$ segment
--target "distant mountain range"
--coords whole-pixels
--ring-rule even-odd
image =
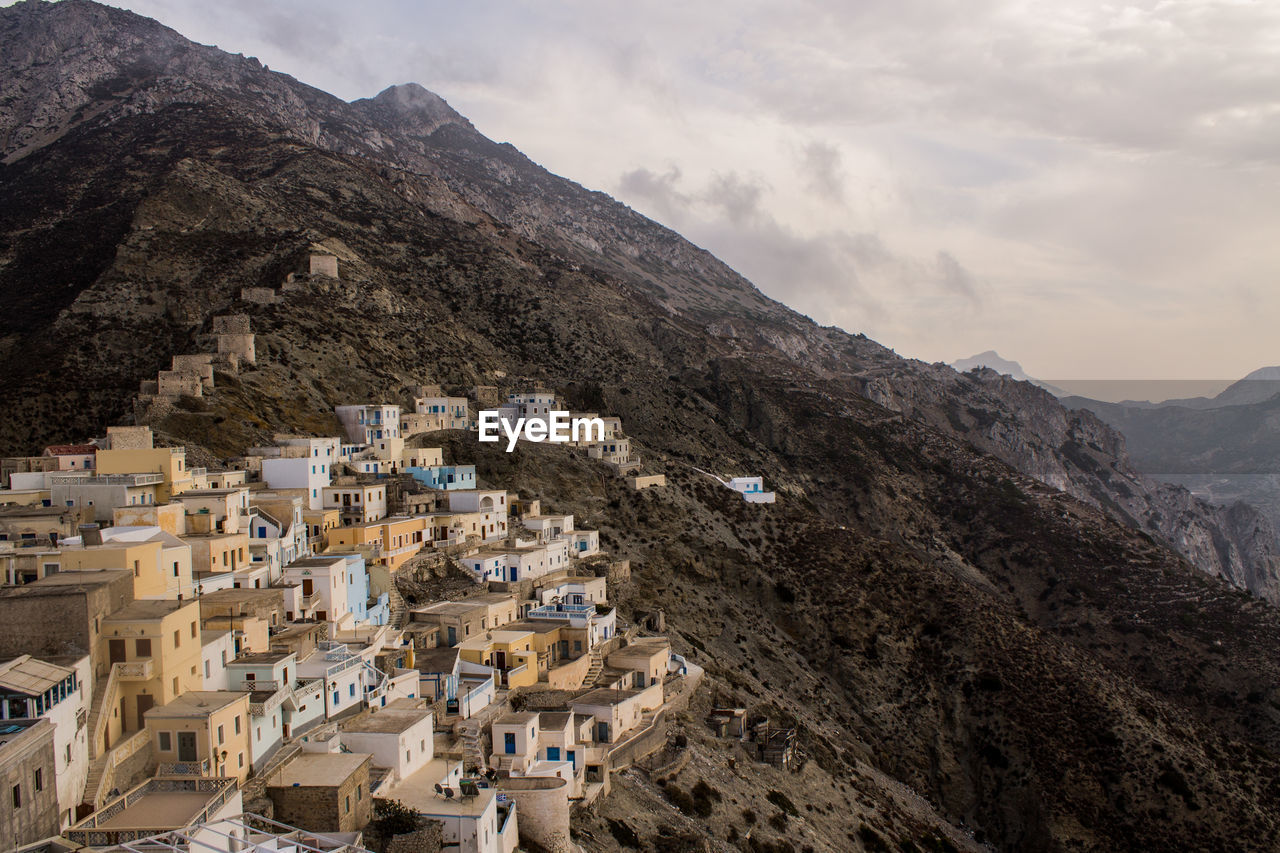
[[[1065,391],[1025,373],[1021,365],[990,350],[951,364],[960,372],[986,367],[1017,380],[1030,382],[1055,394],[1067,409],[1090,412],[1123,434],[1131,461],[1140,472],[1156,480],[1184,486],[1200,497],[1225,507],[1242,500],[1261,510],[1275,524],[1280,524],[1280,366],[1263,367],[1238,380],[1216,395],[1162,399],[1162,390],[1171,386],[1158,380],[1147,384],[1150,399],[1109,402]],[[1124,383],[1129,388],[1141,390],[1145,383]]]

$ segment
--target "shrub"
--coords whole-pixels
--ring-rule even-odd
[[[375,799],[374,806],[374,819],[371,823],[377,834],[388,838],[416,831],[423,823],[417,811],[396,800],[382,799]]]

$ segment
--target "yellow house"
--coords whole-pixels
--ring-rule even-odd
[[[200,621],[200,607],[196,601],[183,602],[160,600],[133,601],[103,619],[100,640],[106,647],[106,658],[112,666],[103,708],[111,710],[110,742],[115,742],[121,732],[135,731],[141,729],[146,711],[155,706],[167,703],[183,693],[202,687]]]
[[[339,509],[325,509],[313,510],[304,508],[303,513],[304,522],[307,528],[307,537],[313,551],[320,552],[329,545],[330,532],[337,529],[341,526],[341,514]]]
[[[186,466],[186,450],[181,447],[160,448],[148,447],[99,450],[96,459],[97,473],[101,475],[115,474],[160,473],[164,479],[156,488],[157,502],[165,503],[175,494],[179,494],[191,486],[191,475]]]
[[[88,571],[104,569],[126,569],[134,574],[134,599],[185,599],[193,596],[191,549],[175,537],[163,534],[144,541],[110,541],[100,545],[68,546],[62,552],[61,571]]]
[[[226,533],[189,534],[180,538],[191,547],[193,572],[227,572],[246,567],[251,561],[249,550],[249,538],[247,532]]]
[[[431,528],[428,518],[421,516],[406,517],[398,516],[372,522],[334,529],[329,534],[329,548],[335,550],[357,550],[362,546],[377,546],[376,557],[371,561],[394,571],[420,551],[424,545],[431,542]]]
[[[491,667],[497,670],[498,684],[510,689],[536,684],[538,680],[538,656],[534,646],[534,633],[527,630],[507,630],[497,629],[466,640],[457,646],[461,659],[467,662]]]
[[[191,691],[146,712],[145,726],[151,737],[157,763],[199,764],[200,775],[234,777],[243,782],[251,770],[250,732],[250,693],[219,691]]]

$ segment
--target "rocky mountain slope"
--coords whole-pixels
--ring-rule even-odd
[[[637,494],[556,448],[487,455],[467,440],[452,448],[498,483],[509,479],[606,529],[610,546],[637,566],[633,601],[666,607],[678,646],[707,666],[712,691],[795,723],[814,758],[795,814],[767,824],[768,793],[784,781],[728,758],[691,717],[683,722],[697,762],[672,782],[688,791],[701,780],[737,786],[706,818],[675,813],[656,778],[627,778],[625,795],[581,822],[594,850],[627,844],[623,821],[646,849],[742,846],[748,849],[939,849],[982,842],[1003,850],[1275,849],[1280,745],[1280,621],[1274,608],[1207,575],[1226,576],[1274,596],[1271,533],[1146,482],[1129,468],[1118,434],[1028,384],[904,360],[866,338],[819,327],[766,298],[713,257],[613,201],[541,170],[509,146],[489,142],[430,92],[403,86],[349,105],[244,59],[192,44],[150,20],[80,0],[0,9],[0,329],[0,439],[8,453],[90,433],[126,416],[137,381],[203,344],[215,312],[252,312],[261,363],[154,425],[211,457],[231,455],[279,427],[331,430],[334,403],[402,396],[423,380],[459,387],[521,376],[563,388],[572,406],[618,413],[651,466],[670,474],[670,489]],[[273,305],[243,303],[242,287],[277,287],[317,242],[341,257],[342,281],[315,281]],[[687,465],[729,474],[764,473],[783,496],[774,508],[748,507]],[[746,808],[762,818],[750,837],[728,835]]]
[[[410,83],[349,104],[262,67],[259,61],[192,44],[158,23],[104,6],[73,0],[51,10],[32,2],[17,4],[0,17],[0,37],[9,48],[0,59],[7,90],[0,108],[0,158],[13,167],[6,178],[19,204],[0,221],[7,235],[0,278],[8,323],[0,319],[0,353],[56,344],[40,326],[103,298],[86,285],[110,273],[109,248],[134,226],[144,175],[78,174],[86,189],[125,179],[120,195],[67,194],[60,209],[47,199],[25,208],[22,189],[43,160],[24,164],[31,154],[55,147],[63,157],[83,140],[106,132],[163,131],[178,117],[207,122],[222,114],[228,125],[215,131],[226,141],[253,132],[278,140],[281,151],[303,147],[360,162],[380,191],[397,195],[421,217],[430,215],[524,240],[619,283],[672,318],[687,318],[738,350],[786,358],[826,375],[847,377],[875,400],[997,454],[1007,462],[1170,542],[1197,566],[1277,601],[1275,536],[1238,537],[1216,509],[1132,477],[1119,437],[1098,423],[1075,423],[1046,396],[1035,400],[1036,415],[1023,411],[1029,395],[1003,381],[964,381],[945,369],[904,360],[874,342],[818,326],[766,297],[714,257],[603,195],[546,172],[509,145],[490,142],[436,95]],[[201,285],[181,295],[171,280],[163,304],[154,301],[143,313],[170,317],[154,352],[120,352],[105,366],[117,412],[133,379],[149,372],[234,290],[210,300]],[[131,152],[123,162],[147,162],[146,179],[198,167],[178,146]],[[53,437],[37,406],[27,418],[17,417],[0,438],[14,452]],[[72,209],[105,238],[89,246],[61,242]],[[276,285],[285,268],[280,258],[238,272],[239,284]],[[33,384],[10,376],[14,396],[33,393]],[[72,167],[83,170],[89,163],[74,157]]]

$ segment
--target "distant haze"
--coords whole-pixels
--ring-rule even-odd
[[[904,354],[937,362],[992,348],[1015,356],[1033,377],[1233,379],[1280,358],[1272,341],[1280,307],[1277,185],[1280,129],[1280,4],[1213,2],[933,2],[617,4],[567,0],[527,3],[363,2],[123,0],[120,4],[168,24],[191,38],[246,54],[346,99],[370,96],[392,83],[416,81],[443,96],[488,136],[511,142],[549,169],[611,194],[711,250],[773,296],[822,322],[869,335]]]

